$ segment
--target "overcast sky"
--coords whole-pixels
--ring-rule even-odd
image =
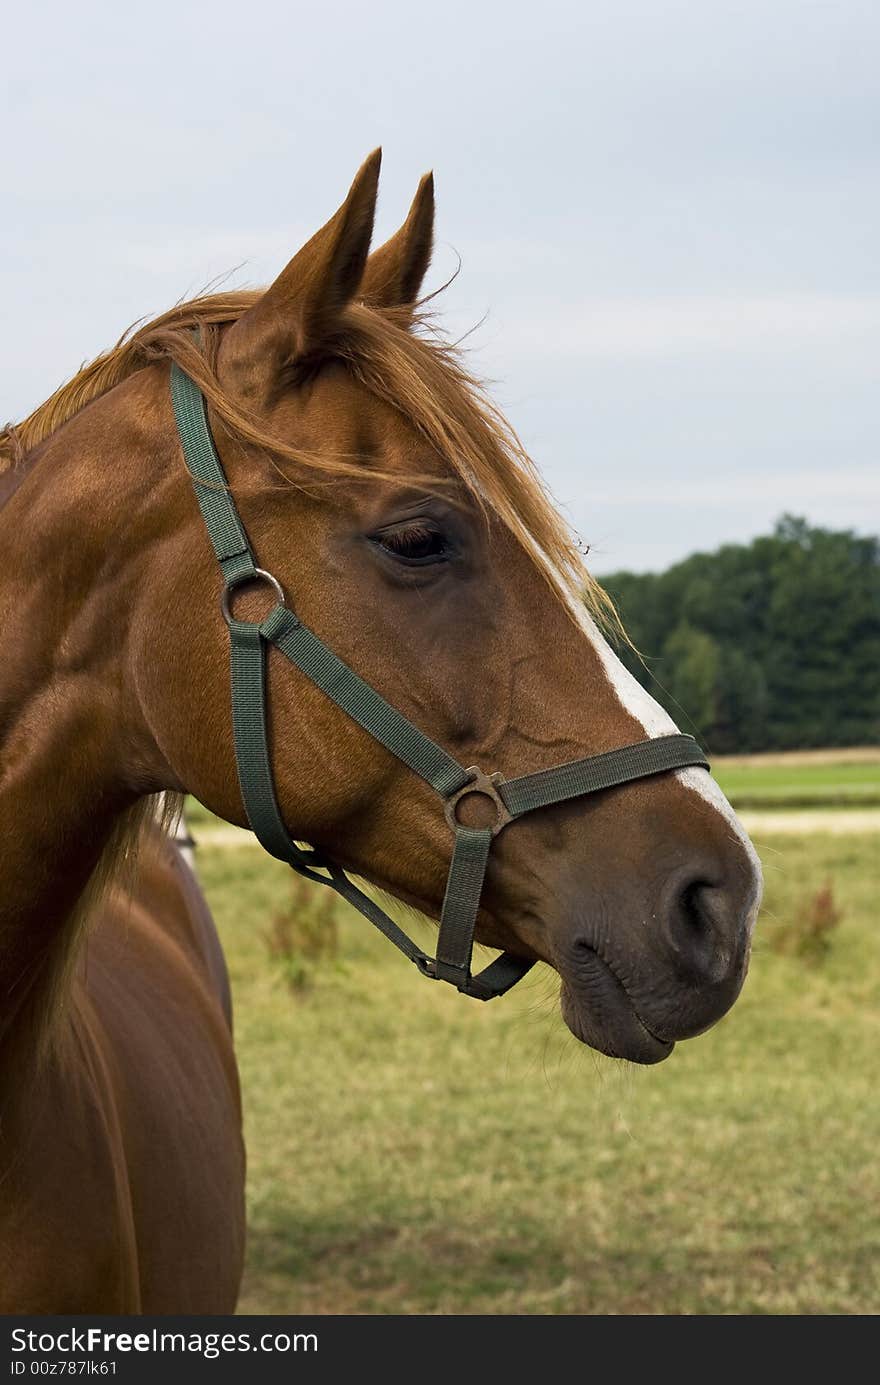
[[[0,418],[18,419],[136,318],[159,311],[239,264],[234,283],[265,283],[341,201],[357,165],[375,144],[385,146],[377,238],[397,228],[423,170],[435,169],[439,219],[433,286],[444,281],[462,258],[462,273],[446,295],[448,323],[455,334],[486,318],[471,340],[474,356],[593,556],[594,569],[659,569],[692,551],[765,533],[784,509],[824,524],[874,532],[880,523],[880,159],[880,9],[875,0],[679,0],[513,3],[251,3],[44,4],[6,10],[0,122],[4,146]]]

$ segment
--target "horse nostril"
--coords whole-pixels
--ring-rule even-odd
[[[675,894],[672,900],[666,928],[668,939],[682,966],[701,981],[720,982],[730,973],[734,950],[731,946],[730,930],[725,925],[727,909],[723,890],[705,881],[692,880]]]

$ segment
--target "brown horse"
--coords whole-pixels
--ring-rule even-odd
[[[84,370],[0,442],[0,620],[6,651],[0,666],[0,995],[2,999],[2,1178],[0,1182],[0,1308],[7,1312],[231,1311],[235,1303],[243,1249],[243,1152],[225,973],[217,938],[190,874],[158,830],[147,831],[126,889],[98,890],[135,843],[149,794],[190,791],[229,822],[245,824],[233,753],[225,626],[218,607],[219,575],[183,462],[169,399],[169,363],[175,359],[205,393],[218,449],[260,563],[278,575],[299,616],[384,697],[459,759],[518,775],[671,731],[671,722],[622,669],[592,618],[612,619],[513,434],[415,306],[432,247],[433,183],[424,178],[402,231],[369,256],[378,174],[378,154],[360,169],[344,204],[263,294],[215,295],[175,308]],[[726,1012],[742,986],[759,891],[756,857],[705,769],[661,775],[534,813],[497,839],[479,917],[478,938],[557,968],[566,1023],[579,1038],[608,1054],[653,1063]],[[438,916],[451,846],[438,797],[273,650],[269,663],[271,740],[279,800],[290,833],[431,916]],[[242,613],[259,612],[263,598],[253,589],[236,598]]]

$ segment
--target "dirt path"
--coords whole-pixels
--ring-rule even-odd
[[[739,815],[749,834],[767,833],[794,834],[828,833],[835,835],[863,834],[880,832],[880,809],[812,809],[793,811],[744,811]]]
[[[721,767],[777,767],[785,768],[815,765],[874,764],[880,763],[880,746],[870,746],[760,753],[712,757],[712,764]]]
[[[843,809],[839,810],[765,811],[744,812],[739,815],[749,834],[812,834],[826,833],[837,835],[880,833],[880,809]],[[206,827],[195,826],[191,831],[198,847],[235,848],[258,845],[252,834],[236,827],[223,825]]]

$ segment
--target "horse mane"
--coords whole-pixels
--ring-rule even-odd
[[[58,1022],[70,1008],[70,985],[91,920],[110,889],[131,890],[135,882],[140,846],[149,830],[172,834],[183,808],[183,796],[173,793],[145,796],[117,816],[97,865],[61,930],[19,979],[0,1020],[0,1051],[3,1073],[15,1074],[22,1093],[27,1085],[20,1082],[23,1074],[41,1066],[51,1057],[64,1057],[56,1042],[62,1030]],[[0,1121],[9,1111],[10,1090],[5,1082],[0,1090]]]
[[[512,427],[487,395],[483,384],[467,369],[460,349],[442,338],[428,312],[374,308],[354,302],[345,312],[324,357],[341,362],[367,389],[397,410],[451,467],[453,478],[486,514],[497,516],[532,556],[539,569],[565,604],[583,603],[608,633],[623,635],[612,601],[583,565],[578,545],[548,494],[534,464]],[[129,329],[114,347],[84,366],[23,421],[0,430],[0,474],[25,463],[29,454],[84,408],[147,365],[174,359],[195,381],[232,436],[320,476],[363,475],[361,458],[306,453],[263,431],[259,423],[223,390],[215,370],[221,327],[237,320],[258,301],[261,292],[243,290],[199,296],[181,303],[152,320]],[[393,477],[437,486],[437,478]]]

